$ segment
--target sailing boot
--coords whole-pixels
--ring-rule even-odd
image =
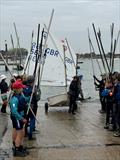
[[[17,157],[23,157],[27,156],[27,154],[23,152],[24,151],[20,148],[22,147],[15,147],[13,153],[14,156]]]
[[[29,151],[27,151],[26,147],[22,146],[24,145],[19,145],[21,146],[19,147],[21,151],[22,152],[28,155],[29,155]]]

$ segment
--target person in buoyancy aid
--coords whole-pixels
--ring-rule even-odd
[[[116,117],[115,120],[117,129],[116,127],[116,133],[113,135],[116,137],[120,137],[120,72],[117,77],[117,82],[115,86],[114,87],[114,94],[116,106],[115,105],[116,109],[115,107],[116,111]]]
[[[35,124],[36,120],[35,117],[37,113],[38,103],[37,97],[36,94],[36,85],[35,88],[33,92],[33,95],[30,107],[31,107],[33,112],[34,112],[34,116],[30,109],[29,110],[27,117],[29,125],[29,130],[27,125],[26,127],[26,135],[28,135],[28,139],[31,140],[35,140],[35,137],[33,137],[33,133],[35,130],[35,126],[36,128]],[[28,76],[25,83],[26,85],[26,87],[23,91],[23,92],[25,96],[31,96],[32,92],[35,79],[34,76],[30,75],[31,76]]]
[[[78,76],[74,76],[73,79],[70,84],[68,93],[69,97],[69,108],[68,112],[71,113],[72,111],[72,114],[75,114],[75,111],[77,107],[76,101],[78,97],[78,89],[79,91],[78,86]]]
[[[24,149],[23,145],[24,135],[24,126],[27,122],[27,119],[25,117],[25,111],[27,107],[27,103],[29,102],[30,98],[31,97],[25,97],[22,92],[24,90],[22,89],[26,87],[26,86],[22,84],[22,81],[18,80],[16,81],[12,84],[13,94],[10,100],[10,103],[9,101],[11,115],[10,116],[12,121],[13,129],[12,134],[13,146],[14,146],[13,150],[13,154],[14,156],[23,157],[27,155],[29,153]]]
[[[99,94],[101,105],[101,109],[99,111],[101,114],[106,112],[106,108],[105,97],[101,96],[102,91],[104,90],[105,84],[106,75],[103,74],[102,76],[101,74],[102,78],[100,81],[94,74],[93,77],[95,81],[94,83],[95,85],[99,90]]]
[[[106,98],[106,120],[105,124],[104,129],[109,129],[110,121],[111,116],[109,116],[113,114],[113,97],[114,99],[113,92],[113,84],[109,78],[107,81],[106,79],[105,88],[101,94],[102,96]]]
[[[0,78],[0,84],[1,96],[2,102],[3,102],[1,110],[2,113],[6,113],[6,109],[8,102],[7,91],[8,93],[9,88],[7,82],[4,80],[6,80],[6,76],[5,75],[1,75]]]
[[[10,79],[9,88],[10,89],[12,90],[12,84],[17,80],[22,81],[22,76],[17,74],[18,73],[13,73],[12,76],[14,76]]]

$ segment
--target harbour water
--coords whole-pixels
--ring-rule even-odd
[[[93,73],[94,75],[95,74],[97,78],[98,76],[98,79],[101,79],[101,73],[98,66],[96,59],[93,60],[94,68],[94,73],[93,72],[92,63],[91,64],[91,59],[80,59],[80,61],[84,62],[80,64],[79,63],[80,68],[80,72],[79,72],[82,76],[83,74],[82,83],[82,87],[84,95],[85,98],[90,97],[93,99],[98,99],[98,93],[95,89],[93,78]],[[41,100],[45,100],[50,96],[57,95],[55,94],[63,93],[65,90],[65,88],[63,87],[61,87],[45,86],[41,86],[41,90],[42,94]],[[5,74],[7,77],[7,82],[9,83],[10,78],[11,76],[9,72],[10,71],[6,72],[5,73],[5,68],[4,66],[0,66],[0,74]],[[118,58],[115,59],[115,64],[114,71],[116,71],[120,72],[120,59]],[[103,68],[102,65],[101,59],[98,59],[99,63],[101,67],[102,73],[103,74],[105,73]],[[12,74],[13,73],[17,73],[17,71],[13,70],[13,67],[11,66],[9,66],[9,68]]]

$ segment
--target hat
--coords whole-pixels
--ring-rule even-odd
[[[13,76],[16,77],[19,75],[17,73],[13,73]]]
[[[109,76],[105,73],[103,74],[101,74],[102,79],[105,79]]]
[[[3,79],[6,79],[6,76],[5,75],[1,75],[0,78],[1,82]]]
[[[78,79],[78,76],[74,76],[71,78],[75,79]]]
[[[13,90],[14,89],[19,89],[27,87],[21,83],[23,82],[16,80],[18,81],[15,81],[12,85]]]
[[[29,75],[31,76],[28,76],[26,82],[27,80],[27,84],[33,83],[35,81],[35,77],[33,75]]]

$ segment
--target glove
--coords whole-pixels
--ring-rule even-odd
[[[93,76],[94,80],[96,78],[94,74]]]

